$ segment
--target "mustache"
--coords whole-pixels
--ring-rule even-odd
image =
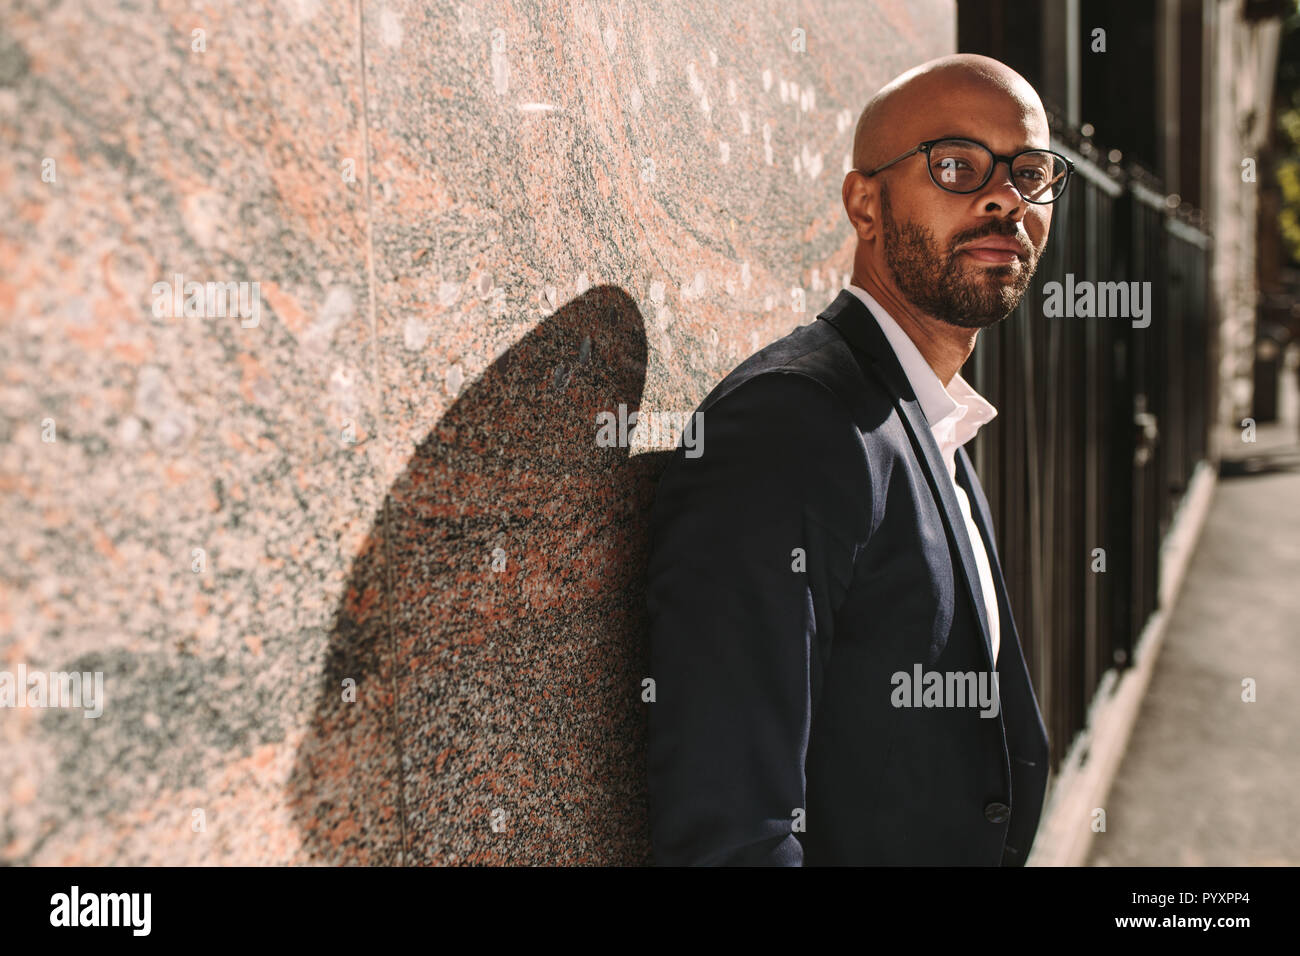
[[[955,256],[958,246],[984,238],[993,236],[1013,239],[1021,248],[1022,257],[1033,263],[1037,257],[1037,252],[1027,240],[1022,237],[1014,224],[1002,225],[994,223],[988,227],[984,227],[956,235],[950,245],[950,255]]]

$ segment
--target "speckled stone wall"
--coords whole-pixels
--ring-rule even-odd
[[[853,245],[839,199],[857,115],[870,92],[901,70],[954,49],[955,4],[947,2],[666,3],[84,0],[6,0],[0,19],[0,438],[0,673],[103,673],[102,716],[74,706],[0,708],[0,862],[27,864],[269,864],[646,863],[648,856],[642,759],[645,517],[666,452],[597,442],[600,411],[687,412],[742,358],[813,317],[844,283]]]

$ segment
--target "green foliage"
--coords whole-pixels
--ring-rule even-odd
[[[1300,267],[1300,13],[1293,9],[1292,13],[1285,19],[1280,43],[1277,78],[1275,91],[1278,129],[1276,174],[1281,194],[1279,222],[1282,240],[1293,263]]]

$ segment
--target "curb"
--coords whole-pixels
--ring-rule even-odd
[[[1158,606],[1147,622],[1134,649],[1134,663],[1121,673],[1114,668],[1105,672],[1089,707],[1085,728],[1076,735],[1058,773],[1051,784],[1039,829],[1026,866],[1084,866],[1092,847],[1093,810],[1103,806],[1120,765],[1154,669],[1178,595],[1209,510],[1217,480],[1217,468],[1205,459],[1198,463],[1159,552]]]

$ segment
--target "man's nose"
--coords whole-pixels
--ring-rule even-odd
[[[1004,204],[1007,209],[1013,209],[1017,216],[1022,218],[1029,205],[1014,183],[1014,174],[1009,160],[996,159],[988,181],[985,186],[984,192],[995,191],[1010,199]],[[1007,171],[1005,178],[999,178],[998,171],[998,166],[1005,166]],[[992,203],[991,199],[986,205],[986,210]]]

